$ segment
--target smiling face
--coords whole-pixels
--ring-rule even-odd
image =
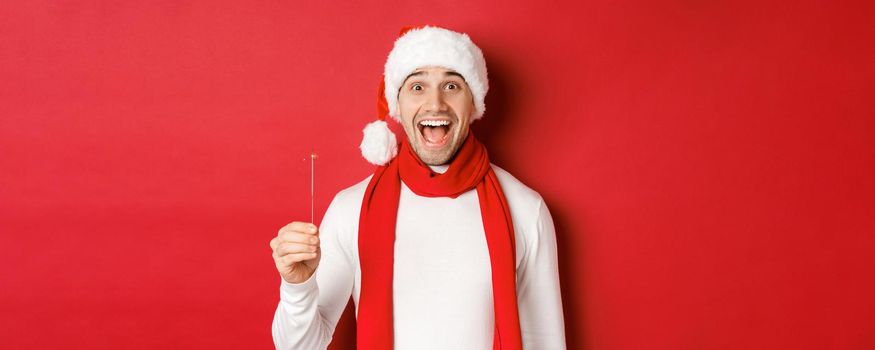
[[[448,163],[453,157],[467,135],[471,116],[475,110],[473,96],[462,76],[455,72],[441,67],[428,66],[420,68],[410,74],[401,86],[398,97],[398,104],[403,127],[414,150],[422,161],[429,165],[440,165]]]

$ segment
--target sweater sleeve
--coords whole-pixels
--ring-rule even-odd
[[[319,229],[321,257],[315,272],[307,281],[295,284],[289,283],[280,278],[280,300],[273,319],[272,328],[273,341],[277,349],[326,349],[331,340],[337,323],[351,295],[355,270],[349,255],[344,247],[345,237],[350,237],[342,222],[349,213],[342,213],[336,195],[326,212]]]
[[[544,201],[540,199],[538,207],[538,216],[531,230],[524,255],[518,272],[517,289],[521,332],[524,345],[524,349],[550,350],[555,349],[566,349],[562,303],[561,299],[558,266],[556,235],[552,217]]]

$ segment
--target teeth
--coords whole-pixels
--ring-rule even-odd
[[[420,125],[427,126],[445,126],[450,124],[450,122],[446,120],[424,120],[420,122]]]

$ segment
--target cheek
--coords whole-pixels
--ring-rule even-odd
[[[457,112],[459,118],[464,119],[468,119],[463,116],[469,117],[474,113],[475,109],[473,98],[469,93],[464,95],[459,95],[458,98],[454,98],[453,103],[454,110]]]
[[[469,110],[473,109],[473,101],[469,95],[457,95],[450,97],[447,101],[452,105],[453,109],[460,112]]]
[[[418,101],[414,98],[405,98],[403,99],[399,99],[398,105],[401,112],[403,112],[403,115],[408,116],[412,119],[412,115],[416,112],[419,107]]]
[[[413,107],[409,99],[405,100],[399,100],[398,106],[400,115],[400,119],[405,129],[410,126],[414,118],[416,111],[415,105]]]

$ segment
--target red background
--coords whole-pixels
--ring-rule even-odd
[[[312,148],[318,152],[317,221],[336,192],[364,178],[372,169],[357,151],[363,125],[375,117],[375,94],[386,55],[402,25],[431,23],[469,33],[486,54],[491,82],[485,119],[474,126],[494,160],[545,197],[557,224],[568,345],[573,349],[875,349],[875,209],[875,25],[875,6],[832,1],[764,2],[693,1],[584,3],[577,5],[441,2],[422,4],[384,2],[338,6],[270,1],[151,1],[129,2],[17,1],[0,4],[0,344],[4,348],[271,348],[270,324],[278,299],[279,280],[267,243],[287,221],[309,219],[307,156]],[[336,340],[349,345],[352,322],[346,318]]]

